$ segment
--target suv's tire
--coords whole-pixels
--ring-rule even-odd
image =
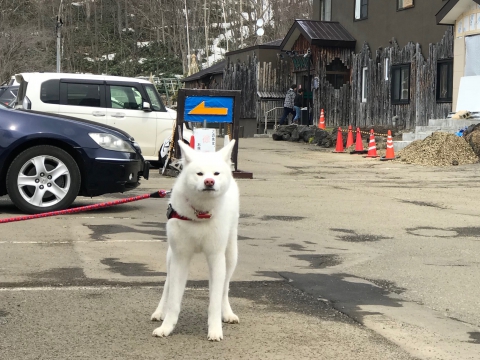
[[[8,170],[6,182],[8,194],[15,205],[22,211],[28,213],[40,213],[54,211],[64,209],[72,204],[79,192],[81,181],[81,175],[77,164],[73,158],[65,151],[53,146],[44,145],[40,146],[35,146],[24,151],[15,158],[11,164]]]

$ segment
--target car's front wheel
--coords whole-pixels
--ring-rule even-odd
[[[65,151],[53,146],[44,145],[32,147],[24,151],[14,159],[9,168],[6,181],[8,194],[15,205],[24,212],[29,213],[40,213],[59,210],[67,208],[75,199],[79,192],[81,181],[81,175],[77,164],[73,158]]]

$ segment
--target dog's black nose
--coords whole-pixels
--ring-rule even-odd
[[[209,187],[213,187],[215,183],[215,180],[212,178],[208,178],[204,180],[204,182],[205,186]]]

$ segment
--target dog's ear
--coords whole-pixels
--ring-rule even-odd
[[[230,164],[231,162],[231,158],[233,149],[235,144],[235,140],[231,140],[225,147],[218,151],[221,155],[226,163]]]
[[[181,140],[179,140],[178,143],[179,144],[182,156],[182,158],[184,161],[184,166],[194,160],[193,159],[195,155],[195,151],[187,145]]]

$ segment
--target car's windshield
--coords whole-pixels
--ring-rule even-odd
[[[149,96],[152,108],[155,111],[165,111],[165,109],[158,93],[156,89],[153,85],[148,84],[144,84],[144,86],[148,96]]]

